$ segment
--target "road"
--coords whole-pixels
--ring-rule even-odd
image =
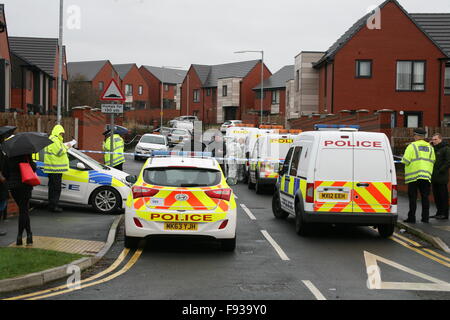
[[[71,300],[85,299],[164,300],[324,300],[450,300],[450,258],[433,249],[407,247],[408,240],[396,231],[397,236],[390,239],[381,239],[375,229],[364,227],[340,227],[326,226],[316,227],[308,238],[300,237],[295,233],[294,219],[276,220],[271,211],[272,194],[258,195],[241,183],[233,188],[238,198],[237,250],[232,254],[219,251],[216,243],[178,240],[151,240],[140,250],[133,250],[119,257],[123,249],[123,227],[120,231],[117,242],[101,264],[81,276],[86,280],[81,290],[35,296],[40,299]],[[143,163],[129,159],[124,169],[131,174],[137,174]],[[118,267],[110,272],[93,280],[88,279],[103,271],[115,261]],[[48,289],[64,283],[51,283]],[[34,290],[10,295],[16,296],[38,290]]]

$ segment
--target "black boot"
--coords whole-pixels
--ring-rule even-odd
[[[32,234],[31,232],[27,234],[26,244],[28,245],[32,245],[33,243],[33,239]]]
[[[20,235],[17,236],[16,245],[18,246],[22,246],[23,244],[22,236]]]

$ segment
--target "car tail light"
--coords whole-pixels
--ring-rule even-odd
[[[309,203],[314,203],[314,185],[313,183],[309,183],[307,184],[306,197],[306,202]]]
[[[157,194],[160,190],[156,189],[149,188],[138,186],[134,186],[132,189],[133,197],[134,199],[139,198],[148,197],[152,197]]]
[[[211,198],[221,199],[223,200],[230,201],[232,190],[230,189],[217,189],[219,190],[215,190],[205,191],[206,195],[207,195]]]
[[[397,185],[393,185],[392,188],[392,200],[391,204],[393,205],[397,205],[398,203],[398,189]]]
[[[140,228],[143,228],[143,226],[138,218],[135,218],[133,219],[136,226]]]
[[[225,229],[227,227],[229,220],[224,220],[226,221],[223,221],[219,227],[219,230]]]

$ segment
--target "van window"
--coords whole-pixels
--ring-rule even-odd
[[[353,149],[347,149],[341,148],[337,149],[325,148],[320,150],[318,157],[318,160],[316,164],[316,175],[315,179],[319,181],[353,181]]]
[[[384,150],[363,150],[355,149],[354,177],[354,181],[363,182],[370,182],[374,181],[385,182],[390,182],[390,169],[387,165],[387,159],[386,154]],[[368,167],[371,170],[367,170]]]
[[[284,163],[283,162],[283,166],[281,174],[283,175],[287,173],[288,173],[289,168],[291,159],[294,152],[295,148],[291,148],[288,153],[286,157],[286,159]]]
[[[294,176],[295,177],[297,176],[297,172],[300,161],[300,158],[302,153],[303,147],[296,147],[294,153],[293,153],[291,169],[290,170],[290,176]]]

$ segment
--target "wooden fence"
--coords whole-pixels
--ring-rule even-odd
[[[410,143],[414,141],[413,136],[413,130],[415,129],[409,128],[392,128],[391,131],[391,143],[393,150],[394,155],[398,155],[399,156],[404,154],[406,148]],[[427,127],[426,129],[428,133],[426,139],[428,142],[435,133],[439,133],[443,136],[443,140],[450,143],[450,127]]]

